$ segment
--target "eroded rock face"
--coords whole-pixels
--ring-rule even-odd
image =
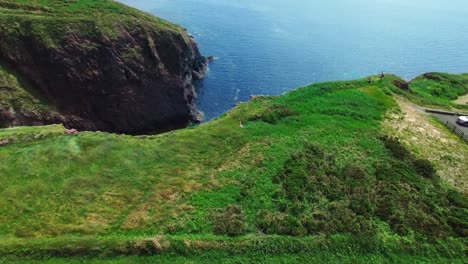
[[[394,80],[393,82],[393,86],[394,85],[399,88],[403,90],[409,90],[409,84],[406,82],[399,80]]]
[[[207,59],[201,56],[195,43],[183,30],[165,29],[155,29],[143,25],[131,28],[122,27],[113,38],[86,35],[79,32],[68,33],[58,45],[48,45],[35,36],[24,34],[13,40],[1,35],[5,32],[0,32],[0,60],[8,64],[32,83],[35,89],[60,113],[52,118],[34,118],[34,114],[28,113],[26,118],[3,117],[4,126],[9,124],[22,125],[63,122],[65,126],[85,130],[95,130],[134,134],[141,134],[185,127],[198,115],[194,106],[195,92],[191,80],[203,78],[206,70]],[[26,116],[20,112],[17,116]]]

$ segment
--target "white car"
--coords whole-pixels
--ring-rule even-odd
[[[459,116],[457,119],[456,123],[462,126],[468,126],[468,116]]]

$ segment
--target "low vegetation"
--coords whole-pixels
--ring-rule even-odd
[[[441,73],[426,73],[414,79],[405,86],[402,86],[397,89],[393,89],[394,92],[401,94],[420,106],[421,105],[437,108],[447,109],[455,111],[468,111],[468,105],[462,100],[456,100],[468,94],[468,74],[460,74],[460,75]]]
[[[0,254],[5,262],[30,263],[38,259],[51,263],[62,263],[72,261],[121,263],[153,261],[243,261],[247,258],[268,261],[296,262],[303,259],[346,262],[462,262],[466,255],[468,197],[439,177],[440,168],[414,152],[400,139],[389,134],[381,125],[387,115],[398,115],[401,111],[394,99],[395,81],[403,81],[396,76],[388,75],[382,80],[375,79],[370,85],[366,79],[315,84],[295,90],[279,97],[258,97],[240,105],[214,121],[186,129],[158,135],[136,137],[103,133],[82,132],[77,135],[65,135],[60,126],[18,128],[0,130],[0,140],[12,139],[0,148],[0,223]]]
[[[45,118],[52,115],[57,114],[47,101],[37,92],[27,80],[23,79],[8,66],[0,64],[0,111],[8,112],[10,116],[14,117],[18,113],[23,113],[38,116],[42,116]],[[2,126],[1,121],[0,119],[0,126]]]
[[[4,32],[9,32],[8,37],[15,38],[22,35],[31,35],[52,47],[58,44],[67,33],[74,32],[90,36],[103,36],[112,38],[119,32],[121,27],[130,27],[140,25],[144,22],[149,26],[155,29],[162,27],[180,31],[181,27],[151,15],[111,0],[65,0],[61,1],[53,0],[0,0],[0,30]]]

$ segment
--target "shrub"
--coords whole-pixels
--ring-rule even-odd
[[[220,235],[236,236],[240,235],[244,233],[246,229],[245,216],[243,211],[241,207],[237,205],[229,205],[224,209],[220,211],[214,213],[212,221],[213,223],[214,233]]]
[[[371,215],[374,211],[376,207],[373,201],[372,201],[368,190],[366,190],[361,193],[357,193],[350,197],[349,207],[355,214],[359,215],[363,215],[367,216]]]
[[[258,219],[257,226],[261,231],[267,234],[277,234],[284,235],[299,236],[306,235],[307,231],[302,225],[301,221],[295,217],[286,213],[261,211],[256,219]]]
[[[402,162],[395,160],[386,162],[380,162],[374,165],[375,169],[375,175],[378,180],[389,182],[398,182],[401,180],[402,176],[402,171],[401,173],[402,168],[400,167]]]
[[[451,209],[453,210],[449,213],[451,214],[447,219],[448,224],[452,227],[453,231],[459,235],[464,237],[468,237],[468,213],[467,209],[455,208],[457,209]]]
[[[436,176],[436,171],[434,167],[431,162],[425,159],[415,159],[413,162],[413,164],[417,172],[422,176],[429,179],[437,177]]]
[[[273,106],[268,108],[264,113],[257,115],[254,116],[249,119],[249,121],[257,121],[257,120],[265,122],[271,124],[275,124],[280,120],[284,118],[289,116],[293,116],[299,114],[295,111],[291,110],[285,106],[281,105],[275,105]]]
[[[23,238],[33,237],[35,236],[34,232],[31,228],[27,227],[21,227],[21,226],[16,228],[14,234],[16,237]]]
[[[409,90],[409,84],[406,82],[399,80],[394,80],[393,83],[394,86],[398,87],[398,88],[406,91]]]
[[[459,207],[466,208],[468,208],[468,198],[464,196],[458,192],[453,190],[450,190],[447,195],[447,199],[453,204]]]
[[[389,150],[391,152],[393,156],[400,160],[411,159],[411,154],[404,146],[399,140],[393,137],[385,136],[381,136],[380,139],[384,144],[385,148]]]
[[[442,90],[439,88],[435,88],[431,90],[431,94],[434,96],[439,97],[443,94]]]
[[[345,232],[354,233],[358,233],[358,229],[356,227],[356,214],[347,207],[346,202],[333,202],[328,206],[329,218],[327,224],[328,228],[327,229],[327,233],[331,234]]]
[[[364,180],[368,178],[368,175],[365,169],[360,166],[356,164],[347,164],[344,169],[343,172],[345,178],[355,181],[357,181]]]

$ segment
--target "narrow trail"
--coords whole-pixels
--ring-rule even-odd
[[[456,100],[454,102],[461,105],[466,104],[468,104],[468,94],[467,94],[463,96],[461,96]]]

